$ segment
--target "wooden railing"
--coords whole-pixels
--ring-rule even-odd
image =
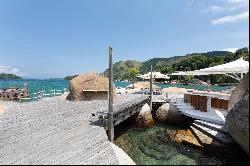
[[[188,103],[192,106],[197,110],[199,110],[202,112],[206,112],[212,109],[211,108],[211,107],[216,108],[227,110],[228,110],[229,97],[227,94],[226,96],[210,93],[193,93],[189,92],[184,94],[184,102]]]
[[[57,89],[50,90],[50,93],[44,93],[46,92],[45,90],[39,91],[35,93],[32,94],[36,96],[33,97],[20,97],[20,101],[19,99],[20,102],[25,101],[29,101],[40,100],[45,97],[53,97],[62,95],[63,93],[68,91],[65,87],[63,90]]]

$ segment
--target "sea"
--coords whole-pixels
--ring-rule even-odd
[[[36,93],[40,91],[44,91],[44,93],[50,93],[54,91],[54,90],[59,91],[68,91],[69,89],[69,82],[68,80],[60,79],[22,79],[18,80],[8,79],[3,79],[5,80],[0,80],[0,89],[8,88],[13,87],[23,88],[26,85],[28,87],[30,94]],[[156,83],[154,84],[162,88],[175,87],[192,89],[201,90],[207,90],[207,86],[197,85],[193,85],[173,84],[168,84]],[[131,84],[130,82],[116,81],[115,80],[114,85],[117,87],[122,87],[124,88]],[[224,87],[217,85],[213,85],[209,88],[213,91],[221,91],[226,89],[229,87]]]

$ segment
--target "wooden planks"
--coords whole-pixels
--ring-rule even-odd
[[[104,112],[108,111],[108,101],[82,101],[78,102],[70,101],[65,101],[57,99],[52,100],[48,100],[25,103],[11,103],[3,114],[0,114],[0,164],[74,164],[109,165],[118,164],[118,161],[107,137],[105,129],[94,122],[99,120],[97,116],[92,117],[91,113]],[[131,106],[137,102],[145,100],[148,96],[136,95],[120,95],[114,102],[114,107],[119,112],[120,108],[125,108],[125,106]]]
[[[185,94],[184,95],[184,102],[186,103],[190,103],[195,109],[196,110],[200,110],[202,112],[207,112],[207,104],[208,96],[212,96],[208,94],[194,93],[187,93]],[[211,98],[211,107],[216,108],[227,110],[228,110],[228,104],[229,100],[227,96],[226,97],[218,96],[218,98],[213,95],[214,97]]]

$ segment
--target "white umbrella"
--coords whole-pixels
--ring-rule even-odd
[[[152,78],[155,79],[169,79],[171,78],[167,75],[165,75],[159,72],[152,72]],[[149,71],[149,73],[137,76],[137,77],[145,79],[150,79],[150,77],[151,73]]]
[[[220,65],[215,66],[203,69],[191,71],[183,72],[184,71],[170,74],[173,75],[201,75],[218,74],[224,74],[233,78],[237,80],[239,80],[241,79],[243,74],[248,72],[249,70],[249,62],[244,60],[245,59],[241,58],[240,59],[227,63]],[[235,74],[241,74],[241,78],[240,78]]]

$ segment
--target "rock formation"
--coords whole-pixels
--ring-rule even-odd
[[[102,76],[95,73],[84,73],[86,74],[82,74],[76,77],[70,81],[70,92],[68,96],[67,95],[67,100],[78,100],[76,101],[83,100],[88,100],[86,101],[93,100],[106,100],[108,99],[109,81],[107,77]],[[115,97],[116,92],[114,87],[113,91]]]
[[[167,103],[158,108],[158,110],[156,112],[156,119],[161,122],[168,122],[178,124],[186,123],[188,118],[181,114],[174,105],[173,103]]]
[[[233,92],[230,98],[229,103],[229,112],[226,118],[226,119],[225,123],[227,128],[231,135],[234,139],[244,150],[248,155],[249,153],[249,73],[247,73]]]
[[[150,108],[148,104],[146,104],[142,107],[141,111],[140,111],[138,116],[137,116],[135,121],[133,125],[136,128],[144,128],[152,126],[154,123],[154,122],[151,112]]]

